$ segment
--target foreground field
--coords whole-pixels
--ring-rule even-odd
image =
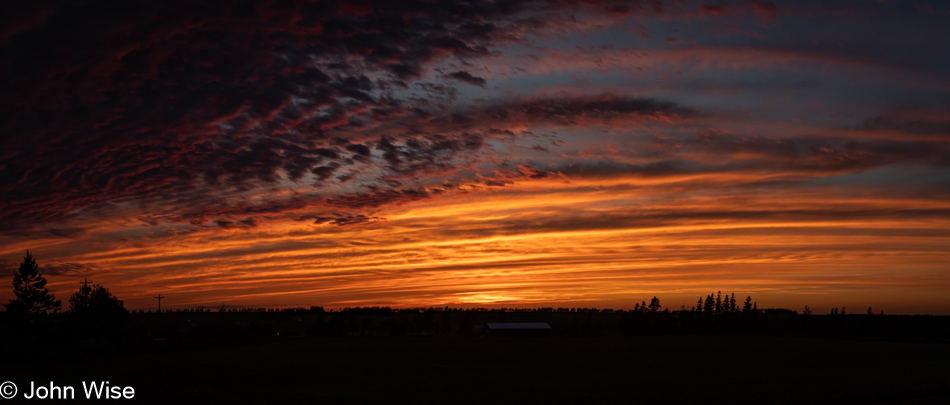
[[[810,403],[946,403],[950,398],[950,345],[944,342],[861,341],[745,336],[678,335],[651,337],[520,338],[472,337],[343,338],[339,339],[292,338],[251,345],[141,354],[14,371],[9,378],[22,387],[32,381],[81,386],[81,381],[108,380],[112,385],[133,386],[137,403]]]

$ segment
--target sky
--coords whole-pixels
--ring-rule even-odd
[[[716,291],[754,299],[760,307],[811,308],[818,314],[843,305],[850,312],[950,314],[950,3],[934,1],[569,1],[559,0],[311,2],[288,0],[264,2],[119,1],[107,2],[15,2],[0,19],[0,274],[10,278],[29,249],[57,297],[65,302],[84,279],[106,286],[131,309],[154,309],[161,293],[163,308],[324,306],[585,307],[628,309],[657,295],[665,307],[679,310]],[[0,302],[13,298],[12,288],[2,288]]]

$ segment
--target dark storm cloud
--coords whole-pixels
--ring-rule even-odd
[[[446,75],[446,77],[463,82],[476,86],[483,87],[487,84],[486,80],[480,77],[475,76],[468,72],[462,71],[457,71]]]
[[[0,152],[0,191],[3,195],[1,220],[13,228],[65,220],[103,201],[132,201],[151,198],[175,198],[203,187],[240,190],[277,182],[284,176],[295,181],[312,172],[325,179],[331,167],[324,161],[341,159],[340,150],[330,146],[328,130],[364,127],[402,111],[401,101],[382,94],[380,89],[404,86],[420,77],[434,61],[445,57],[470,58],[491,54],[493,45],[518,39],[527,29],[544,27],[543,12],[574,6],[553,1],[400,2],[370,1],[357,3],[288,1],[255,3],[131,2],[43,5],[20,4],[6,9],[0,34],[0,75],[5,83],[0,108],[6,115],[0,126],[4,135]],[[386,152],[385,160],[391,164],[406,162],[408,171],[433,170],[446,163],[432,160],[433,152],[457,147],[435,139]],[[356,164],[367,163],[369,148],[359,143],[345,147],[357,156]],[[593,2],[575,7],[613,11],[612,6]],[[452,78],[479,85],[481,78],[456,73]],[[218,204],[212,196],[205,205]]]
[[[360,144],[351,144],[346,146],[346,149],[359,155],[366,156],[370,155],[371,151],[367,146]]]

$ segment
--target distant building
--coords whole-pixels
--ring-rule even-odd
[[[549,336],[551,333],[551,326],[547,323],[486,323],[485,333],[491,336]]]

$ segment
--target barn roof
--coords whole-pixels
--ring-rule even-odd
[[[500,330],[503,329],[552,329],[548,323],[487,323],[487,327],[490,329]]]

